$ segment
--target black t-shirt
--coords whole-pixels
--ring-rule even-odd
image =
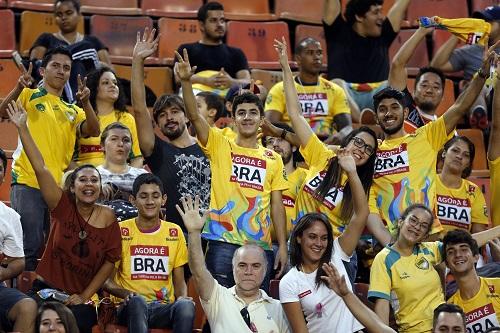
[[[397,35],[388,19],[385,19],[382,26],[382,32],[380,37],[363,37],[357,34],[349,24],[343,19],[342,15],[338,15],[335,21],[330,26],[323,22],[328,56],[328,79],[339,78],[352,83],[367,83],[385,81],[388,77],[390,64],[388,51],[390,45]]]
[[[246,57],[241,49],[228,46],[226,44],[212,45],[207,45],[196,42],[197,43],[184,44],[180,45],[178,49],[179,54],[183,54],[183,49],[186,48],[188,52],[190,63],[193,66],[197,66],[196,72],[199,72],[207,70],[212,70],[219,71],[222,67],[231,77],[236,78],[236,73],[241,70],[248,70],[248,63]]]
[[[190,194],[193,198],[197,195],[200,195],[201,205],[202,209],[208,209],[210,201],[210,192],[211,178],[210,165],[208,160],[197,143],[185,148],[179,148],[167,142],[156,136],[153,152],[150,156],[145,158],[147,164],[153,173],[161,179],[163,183],[165,192],[167,196],[165,220],[178,224],[185,232],[186,230],[181,217],[177,211],[175,205],[180,204],[179,200],[181,197]]]
[[[403,102],[404,106],[409,108],[409,112],[407,117],[406,122],[410,123],[413,127],[418,128],[419,128],[425,125],[428,121],[427,122],[423,119],[418,110],[415,102],[412,95],[409,91],[407,87],[402,91],[405,95]]]

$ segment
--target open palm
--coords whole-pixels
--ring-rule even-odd
[[[159,39],[159,35],[155,37],[156,29],[152,29],[150,32],[148,27],[146,27],[142,36],[140,31],[137,32],[137,38],[135,46],[134,45],[133,56],[134,58],[138,57],[142,59],[145,59],[153,54],[157,50],[158,46]]]

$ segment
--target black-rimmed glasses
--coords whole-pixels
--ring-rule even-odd
[[[366,143],[364,140],[358,137],[353,137],[351,140],[356,147],[359,148],[364,148],[364,153],[370,156],[375,152],[374,148],[367,144]]]

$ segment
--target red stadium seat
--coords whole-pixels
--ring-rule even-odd
[[[172,69],[168,67],[155,67],[145,66],[144,71],[144,81],[145,85],[151,89],[157,97],[165,94],[169,94],[173,93],[173,88]],[[114,65],[114,68],[118,77],[123,78],[129,80],[131,79],[131,67],[126,65]]]
[[[429,59],[427,49],[426,40],[424,39],[418,46],[410,60],[407,65],[407,70],[410,75],[415,75],[420,67],[424,67],[429,65]],[[403,44],[413,35],[416,30],[412,29],[406,30],[401,30],[396,38],[390,47],[389,52],[390,59],[392,60]]]
[[[138,15],[142,14],[142,10],[138,6],[138,0],[116,0],[103,2],[102,0],[81,0],[81,12],[87,14],[117,15]]]
[[[6,97],[10,91],[14,88],[21,73],[21,72],[17,67],[12,59],[0,59],[0,77],[3,78],[0,82],[0,98]]]
[[[181,44],[195,42],[201,39],[201,33],[199,29],[199,25],[197,20],[193,19],[160,18],[158,22],[159,31],[161,34],[158,53],[159,58],[166,59],[166,63],[170,65],[173,63],[174,57],[174,53]]]
[[[324,32],[324,30],[322,26],[307,25],[303,24],[296,25],[295,36],[295,46],[303,39],[307,37],[311,37],[319,41],[322,47],[323,51],[323,65],[326,66],[327,62],[327,50]]]
[[[0,10],[0,28],[2,32],[2,38],[0,38],[0,57],[5,58],[10,58],[12,54],[12,51],[16,49],[15,33],[14,18],[14,13],[10,10],[6,9],[4,10]]]
[[[279,17],[280,19],[284,19],[306,23],[321,24],[323,8],[323,0],[275,0],[275,12]]]
[[[419,0],[417,1],[411,1],[407,10],[407,19],[413,26],[417,26],[417,21],[420,16],[439,16],[445,18],[462,18],[469,17],[467,0]]]
[[[279,286],[280,280],[275,279],[271,279],[273,280],[270,280],[270,285],[269,296],[273,297],[275,299],[279,300]]]
[[[52,12],[54,7],[54,1],[48,0],[15,0],[13,1],[9,1],[8,5],[12,8],[27,10],[44,11],[48,12]],[[38,31],[40,33],[44,31]]]
[[[251,77],[255,80],[260,80],[265,87],[269,90],[277,83],[282,81],[283,77],[283,75],[281,71],[275,71],[256,69],[252,69],[251,72]]]
[[[109,48],[110,58],[113,63],[130,64],[132,60],[132,53],[136,40],[138,31],[142,31],[146,27],[152,28],[153,24],[153,20],[148,17],[106,16],[100,15],[93,15],[91,18],[91,34],[97,37]],[[154,63],[154,61],[148,59],[147,63]]]
[[[269,9],[269,0],[254,0],[250,1],[232,0],[218,0],[218,2],[222,4],[224,8],[224,14],[227,19],[232,20],[262,21],[268,21],[277,19],[276,15],[272,14]]]
[[[167,0],[169,1],[161,0],[141,0],[141,6],[143,14],[153,16],[175,17],[176,18],[196,18],[198,9],[203,4],[203,0]]]
[[[454,83],[451,79],[446,79],[443,98],[436,111],[436,116],[440,116],[446,112],[452,105],[455,101]],[[407,83],[408,90],[413,94],[415,85],[415,78],[408,78]]]
[[[0,185],[0,201],[1,201],[7,204],[10,204],[10,191],[12,178],[11,177],[12,160],[10,157],[7,161],[7,167],[5,171],[5,175],[3,184]],[[0,147],[2,147],[1,144],[0,142]]]
[[[0,8],[8,7],[7,6],[7,1],[5,0],[0,0]]]
[[[488,169],[483,133],[480,129],[458,129],[457,131],[459,135],[464,136],[470,139],[474,143],[475,149],[475,157],[473,163],[472,170],[483,170]]]
[[[471,9],[472,7],[472,12],[477,11],[481,11],[485,8],[489,6],[500,5],[500,1],[498,0],[471,0],[471,5],[472,3]]]
[[[491,207],[493,203],[491,201],[491,191],[490,186],[491,186],[490,182],[490,178],[479,177],[475,177],[471,176],[470,178],[469,176],[469,180],[479,186],[484,195],[485,199],[489,212],[491,212]]]
[[[12,154],[18,145],[18,133],[17,129],[13,123],[6,119],[2,119],[0,122],[0,146],[6,153],[8,157],[13,155]]]
[[[281,40],[282,36],[287,40],[289,59],[291,54],[288,27],[285,22],[249,22],[231,21],[228,23],[227,42],[228,45],[242,49],[248,60],[250,67],[268,69],[276,69],[280,68],[278,60],[278,56],[273,45],[275,39]]]

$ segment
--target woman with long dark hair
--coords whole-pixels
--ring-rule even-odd
[[[80,333],[73,313],[64,304],[57,302],[45,302],[40,306],[36,320],[36,333],[47,333],[51,332],[62,333]]]

